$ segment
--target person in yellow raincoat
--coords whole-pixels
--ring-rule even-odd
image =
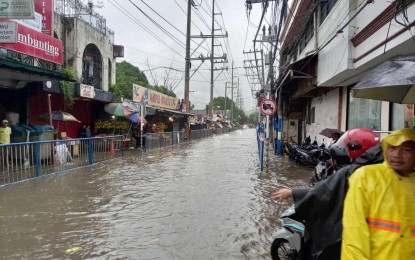
[[[341,260],[363,260],[367,259],[376,260],[403,260],[415,259],[415,130],[405,128],[393,132],[382,140],[382,148],[385,160],[382,164],[369,165],[359,168],[349,179],[349,189],[346,197],[342,220],[343,226],[343,235],[341,254]]]

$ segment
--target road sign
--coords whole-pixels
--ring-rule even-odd
[[[276,111],[276,104],[273,100],[269,99],[264,99],[266,100],[263,100],[260,106],[260,110],[263,115],[271,115],[275,113]]]

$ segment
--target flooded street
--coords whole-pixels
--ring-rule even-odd
[[[269,197],[278,187],[299,187],[307,185],[313,169],[295,166],[286,159],[271,154],[270,175],[260,174],[255,129],[234,131],[230,133],[140,155],[138,151],[128,151],[125,157],[66,173],[0,188],[0,259],[270,259],[271,236],[280,226],[279,213],[291,205],[291,201],[275,203]]]

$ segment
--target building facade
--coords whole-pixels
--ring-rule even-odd
[[[360,99],[352,97],[352,89],[364,76],[381,63],[397,56],[407,56],[415,53],[414,34],[413,23],[415,19],[415,1],[410,0],[390,2],[386,1],[351,0],[329,0],[325,1],[295,0],[280,38],[281,44],[279,77],[277,83],[277,96],[281,95],[284,119],[283,136],[287,137],[296,136],[295,140],[301,141],[308,135],[312,140],[316,138],[319,143],[328,142],[327,138],[318,134],[323,128],[336,128],[344,131],[351,128],[364,127],[379,131],[388,131],[406,127],[413,127],[412,120],[414,113],[413,104],[399,104],[376,100]]]
[[[49,107],[54,111],[63,111],[68,112],[75,116],[80,122],[66,122],[52,121],[53,126],[62,132],[66,132],[68,137],[78,137],[78,130],[83,124],[92,125],[96,118],[105,117],[103,106],[107,103],[115,101],[115,95],[109,91],[111,85],[115,84],[115,71],[116,57],[123,57],[123,46],[114,46],[114,33],[106,25],[106,20],[94,11],[93,6],[83,4],[79,1],[49,0],[35,0],[36,16],[39,16],[39,26],[34,26],[31,19],[28,24],[21,20],[15,20],[18,24],[19,36],[17,44],[26,44],[22,40],[43,42],[51,48],[55,47],[56,54],[47,49],[39,53],[30,49],[16,48],[16,44],[0,44],[0,71],[0,90],[2,98],[0,102],[0,113],[2,117],[8,117],[14,123],[41,125],[50,123],[38,119],[40,115],[47,112]]]

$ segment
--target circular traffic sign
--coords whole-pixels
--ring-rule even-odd
[[[271,99],[266,99],[262,101],[260,106],[260,110],[263,115],[271,115],[275,113],[276,111],[276,103]]]

